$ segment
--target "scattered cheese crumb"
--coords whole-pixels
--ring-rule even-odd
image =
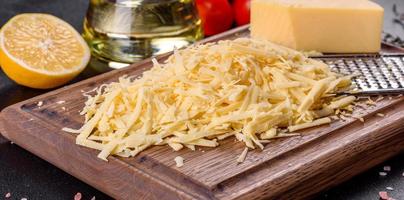
[[[37,104],[38,107],[41,107],[43,105],[43,101],[39,101]]]
[[[384,117],[385,115],[382,113],[377,113],[376,115],[380,117]]]
[[[339,117],[334,115],[329,117],[333,120],[339,120]]]
[[[265,148],[260,134],[274,128],[293,131],[332,122],[328,117],[336,110],[350,110],[350,105],[356,98],[352,96],[336,96],[339,92],[351,87],[351,76],[344,76],[331,71],[329,66],[321,61],[312,59],[299,52],[266,41],[246,38],[188,47],[182,50],[176,50],[163,64],[153,60],[153,68],[143,73],[141,78],[122,77],[116,82],[105,84],[83,94],[88,98],[80,114],[84,116],[84,124],[80,130],[62,129],[68,132],[79,133],[76,139],[76,144],[100,150],[98,157],[106,161],[110,154],[126,157],[135,156],[143,150],[156,145],[169,145],[175,150],[185,147],[192,149],[196,146],[215,147],[219,145],[217,141],[234,135],[249,148]]]
[[[363,117],[359,117],[355,116],[353,118],[357,119],[363,123],[365,122],[365,119]]]
[[[82,130],[77,130],[65,127],[61,129],[63,130],[61,131],[64,131],[70,133],[80,133],[81,131]]]
[[[376,102],[379,102],[384,99],[384,96],[379,96],[376,100]]]
[[[288,129],[291,133],[292,132],[303,129],[310,128],[315,126],[319,126],[325,124],[327,124],[331,122],[331,119],[329,117],[325,117],[325,118],[318,119],[313,121],[314,122],[309,122],[292,126],[289,126]]]
[[[176,164],[176,167],[182,167],[184,164],[184,158],[180,156],[176,156],[178,157],[174,157],[176,158],[174,159]]]
[[[299,133],[281,133],[274,137],[275,138],[281,138],[288,137],[301,136],[301,134]]]
[[[370,98],[372,97],[367,97],[368,100],[365,102],[369,105],[377,105],[377,103]]]
[[[183,145],[179,143],[176,143],[172,142],[167,144],[175,151],[178,151],[182,149],[183,147]]]
[[[248,152],[248,148],[246,146],[243,151],[239,156],[237,160],[237,163],[243,163],[246,157]]]
[[[260,138],[263,139],[271,139],[275,137],[276,137],[277,133],[277,129],[275,128],[271,128],[273,129],[270,129],[260,135]]]
[[[343,115],[347,117],[352,117],[352,113],[345,113],[344,111]]]

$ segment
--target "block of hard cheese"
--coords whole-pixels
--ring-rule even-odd
[[[252,0],[251,11],[251,31],[252,37],[269,40],[282,45],[299,50],[309,51],[313,50],[325,53],[369,53],[378,52],[381,47],[381,36],[384,11],[382,7],[373,2],[366,0]]]

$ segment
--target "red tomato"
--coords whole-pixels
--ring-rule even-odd
[[[250,23],[250,6],[251,0],[234,0],[233,5],[233,9],[234,17],[236,22],[239,26]]]
[[[205,35],[208,36],[214,35],[225,31],[231,28],[233,21],[233,17],[232,10],[231,6],[227,0],[196,0],[197,10],[198,8],[199,15],[202,21]]]

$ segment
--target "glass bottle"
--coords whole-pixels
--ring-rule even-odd
[[[91,0],[84,23],[84,29],[83,36],[89,45],[93,56],[97,59],[107,63],[111,68],[118,68],[143,59],[168,52],[175,48],[180,48],[188,45],[202,38],[203,36],[200,20],[198,16],[195,4],[193,0]]]

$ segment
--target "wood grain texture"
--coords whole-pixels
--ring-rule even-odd
[[[259,150],[250,151],[244,163],[237,164],[236,159],[243,149],[243,145],[232,138],[223,141],[218,148],[199,148],[195,151],[184,149],[176,153],[167,146],[152,147],[133,158],[124,158],[110,157],[108,163],[96,158],[98,151],[75,145],[75,135],[60,131],[64,127],[80,128],[84,119],[79,114],[85,100],[81,91],[88,91],[103,83],[114,81],[123,74],[138,75],[151,66],[149,59],[128,68],[114,71],[77,83],[11,106],[2,111],[0,117],[0,131],[6,138],[78,178],[117,199],[284,199],[304,199],[324,189],[328,188],[378,164],[390,157],[404,150],[404,98],[387,99],[368,109],[364,115],[365,123],[353,119],[343,122],[338,122],[304,131],[302,136],[275,140],[268,144],[263,151]],[[204,41],[214,41],[249,35],[248,27],[243,27]],[[181,156],[185,159],[185,165],[180,168],[175,167],[174,157]],[[385,118],[378,117],[375,113],[385,113]],[[161,60],[167,59],[168,54],[157,58]],[[43,101],[43,107],[36,106],[39,101]],[[58,105],[57,101],[66,101]]]

